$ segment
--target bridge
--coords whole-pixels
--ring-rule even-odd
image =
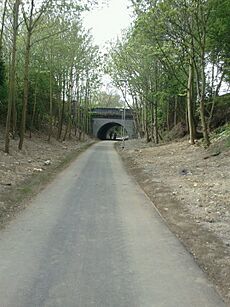
[[[118,137],[122,135],[122,129],[124,129],[125,136],[127,136],[130,138],[134,138],[135,136],[134,122],[132,113],[130,109],[125,109],[115,108],[93,108],[91,115],[91,122],[92,132],[93,136],[102,140],[110,139],[110,133],[116,133]],[[125,113],[125,118],[123,117]]]

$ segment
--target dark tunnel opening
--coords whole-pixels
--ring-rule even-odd
[[[116,133],[118,139],[123,136],[121,134],[122,128],[123,126],[117,123],[113,122],[112,122],[104,125],[100,128],[97,134],[97,138],[101,140],[107,140],[111,139],[110,137],[110,133],[114,135]]]

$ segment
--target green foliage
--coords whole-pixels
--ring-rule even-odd
[[[204,1],[200,0],[166,0],[162,1],[148,0],[132,0],[132,7],[136,18],[132,27],[124,36],[122,40],[111,46],[107,70],[113,79],[116,86],[124,89],[124,84],[119,80],[125,80],[126,90],[133,99],[133,107],[139,118],[140,131],[144,130],[147,137],[154,125],[158,125],[161,129],[170,129],[179,122],[187,123],[187,109],[190,108],[194,123],[203,127],[205,139],[208,145],[207,118],[208,114],[214,118],[217,113],[217,107],[213,115],[207,98],[218,96],[222,80],[228,81],[230,64],[229,60],[230,48],[229,40],[230,24],[230,5],[228,0],[221,1],[213,0]],[[188,91],[189,74],[192,70],[191,79],[190,91]],[[152,119],[157,112],[157,119]]]
[[[227,123],[230,122],[230,95],[228,94],[226,95],[219,96],[214,98],[214,101],[211,101],[208,106],[210,109],[214,103],[214,113],[211,119],[210,126],[212,129],[217,127],[222,126]]]
[[[217,128],[214,132],[216,135],[229,136],[230,136],[230,124],[228,124],[230,123],[226,124],[223,126]]]
[[[229,150],[230,148],[230,124],[228,123],[224,125],[215,129],[212,135],[212,138],[213,148],[217,151],[221,152],[225,150]]]
[[[89,105],[100,84],[100,73],[101,59],[98,47],[93,45],[92,38],[89,32],[84,30],[81,20],[83,12],[91,8],[95,5],[97,1],[41,0],[43,1],[34,1],[35,7],[33,17],[33,25],[31,40],[31,48],[29,58],[30,63],[29,68],[29,87],[26,122],[26,128],[34,130],[43,127],[47,128],[50,123],[57,127],[63,119],[62,124],[67,124],[68,119],[77,113],[76,107],[81,106]],[[17,113],[17,130],[21,120],[22,108],[24,97],[25,42],[28,34],[28,24],[32,2],[30,1],[22,1],[19,19],[21,24],[18,29],[17,46],[16,86],[15,90],[16,94],[15,101]],[[4,50],[4,56],[6,62],[12,51],[11,41],[12,35],[10,31],[12,26],[13,16],[12,7],[8,1],[6,25],[4,29],[3,38],[5,43]],[[6,87],[0,86],[0,111],[2,116],[5,121],[7,108],[6,97]],[[4,72],[4,67],[0,61],[0,83]],[[6,65],[6,76],[8,74],[10,67]],[[80,119],[75,118],[75,123]],[[75,101],[78,103],[71,103]]]
[[[212,48],[214,52],[219,53],[220,53],[224,56],[228,55],[229,57],[230,45],[230,39],[228,33],[229,35],[230,27],[230,4],[228,0],[216,1],[218,0],[214,0],[210,1],[211,11],[213,12],[212,17],[210,20],[209,28],[210,48]]]
[[[97,107],[114,108],[121,108],[123,107],[123,103],[119,95],[114,93],[109,93],[102,91],[103,92],[99,92],[94,98],[93,103],[93,107]]]

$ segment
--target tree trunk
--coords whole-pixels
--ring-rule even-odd
[[[178,96],[176,95],[174,99],[174,126],[178,125],[177,124],[177,117],[178,103]]]
[[[202,127],[202,129],[205,145],[208,146],[210,145],[210,141],[207,127],[207,123],[205,117],[205,90],[206,86],[205,67],[205,52],[203,48],[202,53],[202,57],[201,55],[202,62],[201,81],[201,85],[200,104],[200,115]],[[204,46],[206,45],[204,44],[203,44]]]
[[[18,145],[19,150],[22,150],[24,139],[25,132],[26,126],[26,117],[28,101],[29,87],[29,71],[30,59],[31,39],[32,32],[28,30],[27,37],[26,50],[25,57],[24,76],[24,92],[23,103],[21,121],[20,132],[20,136],[19,147]]]
[[[154,108],[154,136],[155,144],[158,144],[159,142],[158,124],[158,106],[157,101],[155,101]]]
[[[67,122],[64,134],[62,141],[65,142],[68,131],[69,126]]]
[[[34,100],[32,113],[30,127],[30,139],[32,135],[32,131],[33,129],[35,116],[37,103],[37,80],[36,78],[35,85]]]
[[[151,142],[154,142],[155,138],[154,137],[154,104],[152,101],[151,106]]]
[[[3,13],[2,18],[1,26],[0,39],[0,52],[3,44],[3,36],[5,24],[6,13],[8,1],[9,0],[5,0],[4,5]],[[15,9],[18,4],[18,8],[19,7],[20,3],[20,1],[15,1],[14,8],[14,19],[15,17]],[[14,21],[15,23],[15,20]]]
[[[63,126],[64,113],[65,107],[65,91],[66,87],[65,74],[64,77],[63,83],[62,96],[62,103],[60,115],[59,122],[58,130],[58,134],[57,139],[60,140],[61,138]]]
[[[155,99],[154,110],[154,136],[155,144],[158,144],[159,142],[158,124],[158,105],[157,98]],[[155,72],[156,76],[155,81],[155,93],[159,92],[158,91],[158,69],[157,62],[155,62]]]
[[[71,130],[72,128],[71,121],[72,107],[71,109],[72,104],[73,86],[73,64],[70,70],[69,83],[67,87],[68,87],[68,101],[67,120],[65,133],[63,139],[64,142],[66,139],[67,134],[69,133],[69,139],[71,136]]]
[[[205,117],[205,101],[206,100],[202,99],[200,101],[200,115],[201,119],[202,129],[205,145],[208,146],[210,145],[209,135],[208,134],[207,125]]]
[[[73,69],[74,69],[73,65],[72,65],[70,73],[70,84],[69,91],[68,108],[68,130],[69,136],[68,134],[69,139],[71,138],[72,128],[72,108],[73,92],[73,86],[74,88],[73,81]]]
[[[18,27],[18,20],[19,12],[20,0],[16,0],[14,6],[14,15],[13,32],[14,30],[13,37],[13,46],[11,64],[10,72],[9,85],[8,106],[7,117],[6,122],[5,143],[5,152],[9,154],[10,134],[10,127],[11,121],[12,109],[13,103],[15,99],[15,85],[16,65],[16,55],[17,51],[16,47],[17,43]]]
[[[190,142],[193,146],[195,142],[195,126],[194,122],[193,105],[193,74],[193,61],[191,57],[189,64],[189,74],[188,78],[187,95],[187,108],[188,120],[189,136]]]
[[[49,143],[52,135],[53,125],[53,93],[52,76],[52,68],[49,73],[49,81],[50,85],[49,83],[50,91],[49,95],[50,97],[49,96],[50,115],[49,113],[50,118],[49,123],[49,128],[48,141]],[[52,65],[52,58],[51,60],[51,67]]]
[[[167,130],[170,131],[170,99],[168,99],[167,102],[167,111],[165,112],[167,112],[166,116],[167,120]]]
[[[23,146],[24,138],[26,127],[26,123],[27,107],[28,103],[29,87],[29,72],[30,60],[31,42],[31,38],[34,30],[45,10],[48,6],[48,1],[44,7],[42,4],[42,7],[40,11],[34,12],[35,10],[35,0],[30,0],[30,12],[28,18],[27,17],[25,12],[23,10],[23,14],[25,25],[27,30],[27,34],[26,47],[25,54],[24,75],[24,89],[23,102],[21,119],[20,132],[20,138],[18,147],[20,151],[21,150]]]
[[[151,138],[151,133],[149,129],[148,115],[149,107],[148,103],[146,102],[145,118],[145,125],[146,129],[145,127],[146,133],[146,142],[149,143]]]
[[[12,137],[14,140],[16,136],[17,126],[17,112],[16,105],[15,96],[13,100],[12,113]]]

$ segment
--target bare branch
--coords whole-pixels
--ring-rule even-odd
[[[69,28],[65,28],[67,29],[64,29],[55,33],[50,34],[34,41],[31,45],[32,46],[40,42],[50,38],[51,37],[58,35],[67,31]]]

